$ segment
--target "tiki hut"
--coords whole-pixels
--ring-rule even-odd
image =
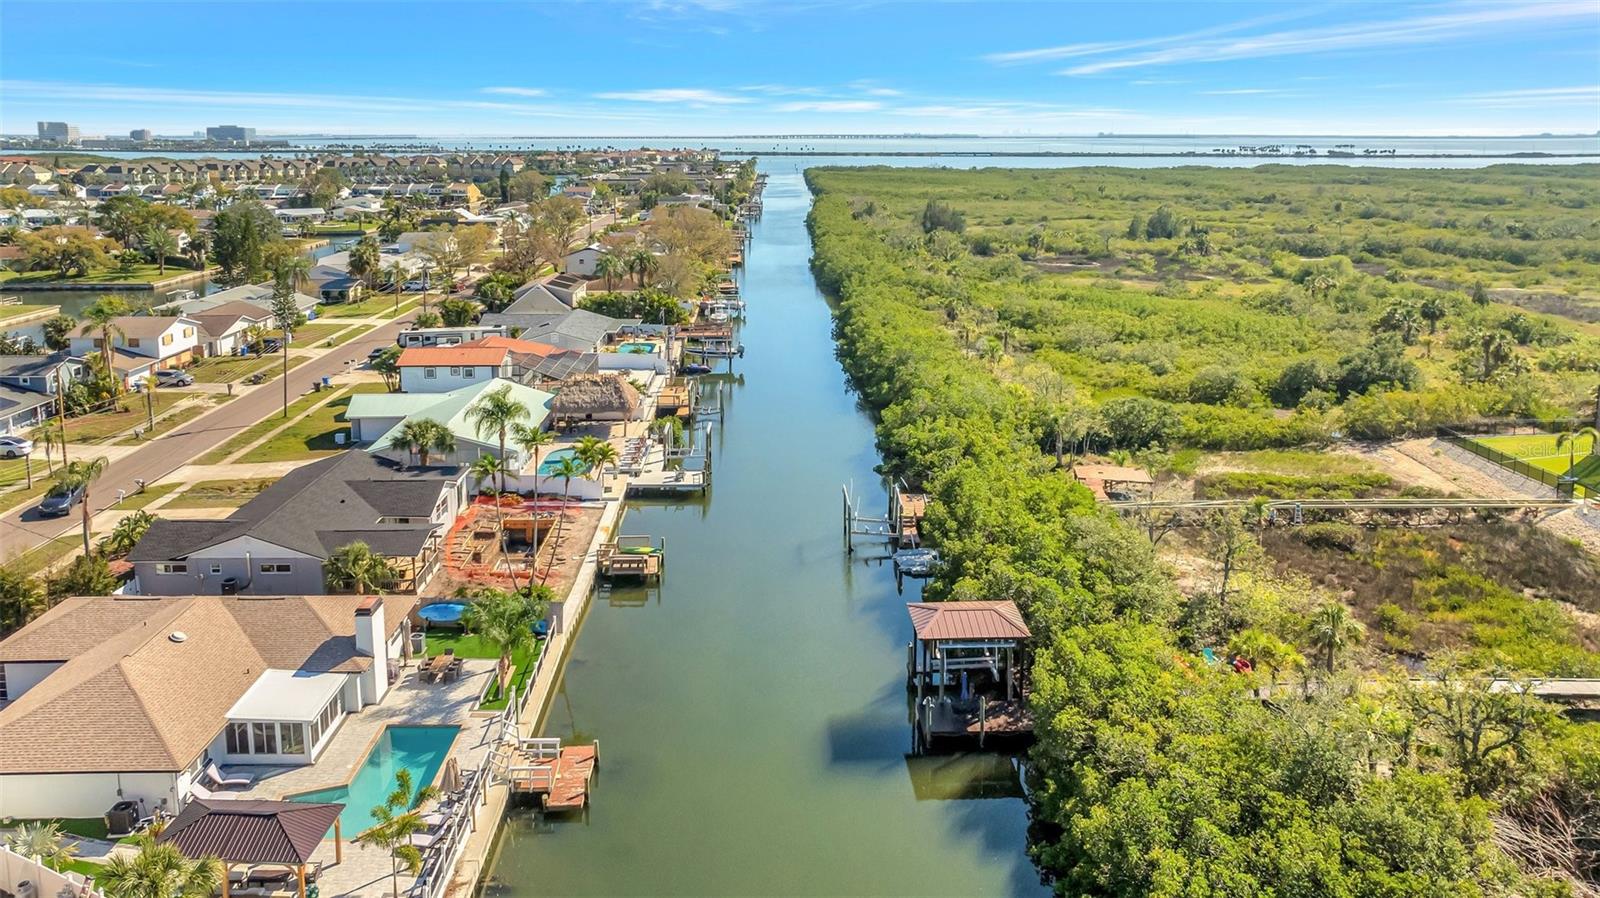
[[[641,399],[639,391],[619,374],[599,374],[574,377],[562,383],[550,404],[551,414],[558,425],[593,421],[600,422],[616,422],[630,420],[637,415]]]

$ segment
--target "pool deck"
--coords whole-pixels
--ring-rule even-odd
[[[379,704],[347,716],[315,764],[304,767],[239,768],[259,771],[261,778],[251,789],[225,793],[236,798],[284,799],[299,793],[346,785],[361,767],[374,744],[387,726],[450,725],[462,728],[449,753],[463,771],[476,769],[490,750],[495,714],[473,715],[472,709],[496,669],[494,660],[466,658],[463,676],[455,682],[438,684],[421,683],[415,662],[403,668],[401,678]],[[389,893],[390,858],[387,852],[352,843],[357,833],[344,832],[343,861],[335,865],[333,840],[325,840],[312,859],[323,864],[319,893],[326,898],[361,895],[370,898]],[[411,886],[411,877],[401,874],[401,891]]]

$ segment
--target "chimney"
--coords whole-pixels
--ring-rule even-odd
[[[379,596],[366,596],[357,606],[355,612],[355,644],[358,652],[373,659],[372,667],[361,676],[362,692],[362,704],[369,704],[379,702],[387,692],[389,663],[386,625],[383,599]]]

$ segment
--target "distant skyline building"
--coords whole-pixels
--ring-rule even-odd
[[[37,122],[37,134],[39,139],[53,141],[66,144],[78,143],[80,139],[79,127],[63,122]]]
[[[131,140],[142,142],[150,142],[153,138],[153,133],[151,129],[134,129],[129,132],[129,136]]]
[[[207,139],[222,142],[249,143],[255,139],[256,129],[235,125],[207,126],[206,133]]]

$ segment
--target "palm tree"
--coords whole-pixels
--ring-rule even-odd
[[[1308,628],[1308,638],[1313,647],[1321,654],[1326,672],[1333,673],[1338,654],[1351,645],[1360,641],[1364,632],[1364,626],[1352,616],[1347,606],[1341,603],[1331,601],[1322,605],[1312,614]]]
[[[497,477],[503,477],[505,466],[501,459],[494,455],[485,453],[479,456],[469,467],[469,472],[473,477],[478,488],[481,493],[484,482],[494,482]]]
[[[473,422],[480,437],[490,433],[498,434],[499,456],[504,460],[508,432],[514,425],[529,418],[531,413],[527,406],[511,396],[511,384],[507,384],[483,394],[465,413],[466,420]],[[499,477],[499,489],[502,494],[505,490],[505,472],[502,466]]]
[[[394,441],[406,447],[409,453],[418,455],[422,467],[427,467],[431,456],[435,454],[447,454],[455,451],[456,445],[454,434],[442,424],[431,419],[407,420],[402,426]]]
[[[107,372],[111,372],[114,346],[114,337],[125,335],[121,328],[115,323],[115,319],[130,313],[131,309],[125,301],[116,296],[102,296],[82,312],[84,323],[79,332],[83,337],[98,332],[101,344],[100,351]]]
[[[605,464],[615,464],[619,457],[616,448],[610,442],[591,436],[581,437],[575,448],[575,456],[588,467],[590,473],[603,482]]]
[[[137,854],[116,853],[112,855],[96,879],[98,887],[111,898],[209,898],[219,888],[223,873],[221,863],[213,856],[190,861],[173,843],[159,843],[147,833],[134,838],[139,847]]]
[[[142,237],[145,250],[151,255],[158,265],[159,274],[164,275],[166,259],[170,256],[177,255],[179,250],[177,241],[169,231],[159,225],[152,225]]]
[[[310,270],[309,259],[296,254],[282,257],[275,266],[271,308],[276,323],[282,334],[283,374],[282,378],[283,406],[282,416],[286,419],[289,402],[288,367],[289,348],[299,311],[294,298],[297,289],[304,281]]]
[[[142,381],[142,391],[145,397],[145,403],[147,407],[147,431],[154,431],[154,410],[155,395],[160,383],[152,370]]]
[[[395,299],[395,312],[399,312],[400,296],[408,274],[406,267],[397,261],[384,268],[384,272],[391,281],[393,287]]]
[[[398,874],[402,864],[412,876],[421,871],[422,857],[418,848],[411,844],[411,836],[426,830],[427,825],[414,807],[437,796],[438,792],[432,785],[415,792],[410,769],[402,767],[397,770],[395,787],[382,804],[370,810],[376,824],[356,837],[355,842],[389,851],[391,856],[391,876],[394,895],[399,897]]]
[[[614,279],[628,273],[628,266],[624,259],[616,253],[608,251],[600,255],[596,261],[595,268],[595,273],[605,279],[606,288],[607,292],[613,291]]]
[[[34,442],[35,446],[42,446],[46,455],[48,472],[52,477],[56,473],[53,464],[52,450],[59,442],[59,434],[50,422],[46,421],[31,429],[27,437]]]
[[[115,525],[111,533],[101,541],[100,546],[102,552],[112,557],[126,556],[133,549],[148,530],[155,517],[150,512],[140,509],[125,516]]]
[[[5,839],[6,847],[25,858],[36,858],[52,868],[59,870],[66,864],[72,861],[77,852],[76,844],[66,842],[57,822],[38,822],[33,824],[23,823]]]
[[[387,559],[374,553],[367,543],[358,540],[340,547],[329,556],[324,565],[325,575],[329,583],[337,588],[349,588],[357,594],[388,588],[397,578],[397,573]]]
[[[643,289],[646,285],[646,278],[659,269],[659,260],[648,248],[638,247],[629,253],[626,260],[626,266],[629,271],[636,274],[638,279],[638,288]]]
[[[1600,455],[1600,431],[1596,427],[1586,426],[1574,430],[1563,432],[1557,436],[1555,445],[1557,452],[1565,445],[1569,451],[1569,473],[1576,464],[1575,457],[1575,450],[1577,443],[1586,435],[1591,441],[1587,455]]]
[[[561,511],[557,521],[557,530],[554,540],[558,547],[563,532],[567,506],[570,496],[570,484],[573,478],[582,476],[585,472],[581,462],[574,456],[569,456],[561,458],[553,475],[564,479],[564,488]],[[555,562],[555,551],[552,555],[540,583],[547,581]]]
[[[349,271],[360,278],[363,284],[370,286],[381,265],[381,255],[378,243],[369,235],[364,237],[350,250],[349,261]]]
[[[91,554],[90,540],[91,506],[90,486],[104,472],[108,461],[103,457],[92,458],[65,463],[58,479],[61,484],[74,488],[82,486],[83,492],[81,501],[83,546],[85,557]]]
[[[514,672],[514,655],[532,648],[535,640],[534,627],[545,616],[548,606],[545,590],[531,590],[527,593],[484,588],[475,595],[462,618],[465,629],[495,649],[498,654],[497,670],[499,687],[503,694]]]

